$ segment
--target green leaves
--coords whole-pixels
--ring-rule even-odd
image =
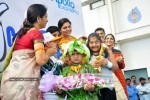
[[[75,89],[68,91],[64,91],[66,92],[68,96],[66,97],[68,97],[67,100],[91,100],[91,98],[94,100],[98,100],[97,93],[98,95],[98,91],[90,92],[84,90],[84,88],[79,88],[81,89]]]
[[[77,39],[78,40],[76,40],[71,44],[70,45],[68,49],[69,56],[70,55],[72,55],[75,50],[81,54],[83,54],[85,51],[83,46],[81,42]]]
[[[71,56],[74,52],[75,51],[76,51],[81,54],[84,54],[86,56],[82,59],[85,60],[87,63],[89,60],[90,56],[90,52],[88,48],[83,42],[78,39],[75,40],[70,42],[69,41],[66,45],[65,50],[63,54],[63,58],[67,58],[69,54]]]

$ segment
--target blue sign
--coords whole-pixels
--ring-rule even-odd
[[[142,17],[141,13],[140,12],[136,6],[135,8],[131,10],[131,11],[128,15],[128,20],[130,23],[134,23],[134,24],[140,21]]]
[[[71,12],[72,13],[79,15],[79,11],[75,10],[76,7],[75,6],[74,2],[70,0],[55,0],[55,1],[57,4],[59,9],[60,9]],[[50,0],[52,1],[54,0]]]

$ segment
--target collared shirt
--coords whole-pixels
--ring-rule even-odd
[[[43,66],[41,69],[41,76],[43,76],[46,72],[51,71],[53,71],[53,74],[56,75],[60,75],[62,71],[62,69],[63,61],[57,59],[56,57],[52,56],[51,56],[47,63],[44,65]]]
[[[139,94],[138,92],[140,99],[141,100],[150,100],[150,89],[148,85],[147,84],[141,85],[141,84],[136,87],[139,91]],[[144,94],[143,96],[143,91],[145,91],[149,94]]]
[[[57,49],[57,51],[55,55],[53,56],[56,57],[58,59],[62,56],[62,52],[61,49]]]
[[[130,85],[129,87],[127,84],[127,88],[129,99],[130,100],[138,100],[138,99],[137,95],[139,91],[137,91],[139,90],[135,88],[135,86]]]

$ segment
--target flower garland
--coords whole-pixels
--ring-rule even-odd
[[[75,72],[78,73],[82,67],[80,64],[76,66],[72,66],[71,65],[70,70]]]
[[[101,61],[104,57],[103,56],[105,49],[106,48],[102,45],[101,44],[100,53],[99,51],[99,56],[96,57],[96,59],[97,61]],[[102,64],[99,64],[98,68],[94,68],[97,72],[98,73],[102,72],[101,71]]]

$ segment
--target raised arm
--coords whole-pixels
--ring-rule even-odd
[[[112,68],[111,66],[112,71],[115,71],[119,69],[117,68],[119,68],[116,60],[113,54],[111,49],[107,48],[108,56],[109,61],[112,63]]]
[[[55,46],[50,48],[47,48],[45,51],[44,46],[44,44],[42,43],[37,43],[33,45],[35,46],[34,47],[36,59],[37,64],[42,66],[42,65],[46,64],[50,56],[52,56],[56,53],[57,49]]]

